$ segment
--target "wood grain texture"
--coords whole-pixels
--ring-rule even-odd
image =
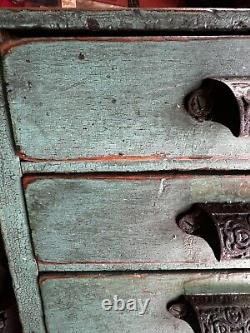
[[[22,159],[31,160],[43,159],[66,160],[71,159],[90,160],[147,160],[151,161],[165,159],[193,160],[194,167],[196,159],[207,160],[206,168],[210,168],[210,159],[223,159],[228,160],[249,159],[250,151],[249,138],[235,138],[226,126],[210,122],[200,124],[194,120],[184,111],[183,102],[184,96],[200,84],[203,78],[217,76],[242,76],[250,74],[250,65],[247,60],[250,50],[250,38],[194,38],[156,37],[154,38],[108,39],[102,38],[94,40],[37,40],[31,43],[27,40],[19,41],[19,46],[11,48],[6,55],[4,61],[10,108],[13,122],[16,143]]]
[[[79,270],[120,270],[133,269],[140,270],[161,269],[250,268],[250,260],[235,260],[224,262],[217,262],[211,248],[203,239],[188,235],[179,229],[176,223],[176,216],[187,209],[192,204],[196,202],[235,202],[239,201],[248,202],[250,198],[250,176],[244,176],[149,176],[135,175],[102,176],[68,177],[34,178],[27,178],[25,182],[26,189],[25,193],[33,242],[36,256],[40,270],[74,271]]]
[[[202,274],[198,273],[192,274],[168,274],[116,275],[112,276],[102,275],[90,276],[92,275],[82,276],[71,275],[67,277],[59,276],[50,277],[46,275],[41,285],[41,290],[44,303],[46,324],[48,328],[48,333],[62,332],[73,333],[80,332],[97,333],[108,332],[112,333],[119,332],[133,333],[135,332],[142,333],[146,332],[153,333],[193,333],[192,329],[184,322],[173,317],[167,312],[166,307],[167,303],[182,294],[217,293],[244,293],[249,292],[250,286],[250,278],[249,274],[220,274],[215,272],[210,274]],[[135,298],[144,300],[150,299],[149,305],[145,314],[140,316],[138,312],[120,311],[104,311],[101,306],[102,299],[112,299],[115,295],[126,300]]]
[[[65,11],[61,10],[48,10],[44,11],[38,10],[0,10],[0,29],[21,29],[27,31],[34,29],[38,29],[46,32],[48,29],[52,31],[76,31],[80,32],[96,31],[101,32],[105,31],[110,32],[123,32],[128,33],[134,31],[148,33],[154,31],[159,31],[159,33],[174,32],[180,32],[178,31],[205,33],[203,32],[218,33],[230,32],[237,33],[250,31],[250,13],[249,9],[240,10],[230,9],[196,9],[158,10],[150,10],[128,9],[126,10],[93,11],[69,10]]]
[[[5,108],[5,102],[2,89],[2,76],[0,73],[0,139],[0,209],[1,231],[4,240],[8,261],[9,268],[12,276],[14,289],[19,309],[19,313],[23,328],[23,332],[28,333],[34,332],[37,333],[44,332],[44,326],[39,289],[37,283],[38,272],[36,263],[34,259],[27,220],[21,181],[21,173],[19,161],[15,154],[7,116]]]

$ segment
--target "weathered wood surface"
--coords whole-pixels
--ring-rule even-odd
[[[163,159],[158,161],[137,161],[131,160],[109,161],[75,161],[70,162],[70,161],[65,162],[61,161],[31,162],[21,162],[22,171],[24,174],[37,173],[81,173],[104,172],[138,172],[160,170],[164,170],[168,171],[173,170],[197,171],[207,169],[207,160],[196,160],[194,165],[193,161],[188,160],[168,159]],[[250,159],[233,161],[235,160],[230,160],[210,159],[210,173],[212,170],[216,172],[220,170],[237,170],[246,173],[250,170]]]
[[[250,261],[245,259],[222,262],[216,261],[213,251],[203,239],[189,235],[180,230],[176,222],[176,216],[187,209],[195,202],[248,202],[250,198],[250,176],[155,176],[135,175],[99,176],[89,176],[68,178],[64,176],[37,179],[27,177],[24,182],[26,187],[25,192],[33,243],[40,270],[46,271],[111,270],[189,269],[226,268],[250,268]]]
[[[15,154],[12,138],[8,124],[8,116],[5,109],[4,93],[2,89],[2,73],[0,73],[0,139],[0,209],[1,231],[4,240],[6,253],[7,253],[9,267],[12,277],[14,289],[19,309],[19,313],[23,328],[23,332],[28,333],[34,332],[37,333],[44,332],[44,325],[40,297],[40,293],[37,282],[38,272],[37,266],[34,259],[27,220],[21,181],[21,173],[19,161]]]
[[[142,333],[146,332],[155,333],[193,333],[192,329],[184,322],[173,317],[166,309],[167,303],[182,294],[212,294],[235,293],[249,293],[250,287],[250,275],[245,273],[235,274],[220,274],[215,272],[208,274],[202,274],[198,273],[192,274],[174,274],[110,275],[83,276],[70,275],[65,277],[60,275],[51,277],[49,275],[44,277],[41,286],[41,291],[44,303],[45,315],[46,322],[49,333],[62,332],[72,333],[78,332],[99,333],[108,332],[112,333],[119,332],[133,333],[135,332]],[[116,311],[112,310],[108,311],[103,310],[101,305],[104,299],[112,299],[116,295],[124,300],[135,299],[141,299],[144,304],[147,299],[150,300],[145,314],[140,316],[138,311]]]
[[[248,60],[250,49],[250,41],[249,37],[197,38],[154,37],[148,38],[116,39],[50,40],[18,41],[19,45],[8,50],[4,58],[5,70],[9,101],[17,147],[20,151],[21,158],[28,160],[44,159],[65,160],[70,159],[93,160],[135,160],[157,161],[166,159],[193,160],[193,168],[197,159],[207,161],[206,167],[211,168],[213,159],[230,161],[250,159],[249,138],[237,138],[223,125],[211,122],[199,123],[191,118],[184,110],[183,98],[207,77],[222,76],[242,76],[250,74],[250,64]]]
[[[81,32],[95,31],[100,32],[104,31],[109,32],[123,32],[140,31],[144,33],[148,33],[152,31],[158,31],[164,33],[173,31],[179,33],[180,31],[191,32],[200,32],[221,33],[231,31],[235,33],[244,32],[249,32],[250,28],[250,9],[227,9],[189,9],[185,10],[181,9],[173,10],[151,10],[127,9],[129,10],[109,11],[92,11],[70,10],[65,11],[61,10],[48,10],[44,11],[38,10],[0,10],[0,29],[20,29],[28,31],[32,29],[61,31],[68,30]]]

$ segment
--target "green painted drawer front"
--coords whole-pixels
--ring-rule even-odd
[[[71,159],[122,160],[126,159],[154,161],[164,159],[191,160],[194,164],[197,159],[207,161],[204,167],[213,168],[213,160],[223,159],[228,160],[228,168],[234,165],[234,160],[250,158],[249,138],[235,138],[228,128],[220,124],[209,122],[199,123],[192,119],[184,110],[183,101],[185,96],[195,88],[207,77],[233,76],[250,76],[250,39],[246,37],[152,37],[150,38],[134,38],[58,39],[48,39],[24,40],[8,50],[4,58],[4,69],[8,92],[8,98],[17,147],[23,160],[48,159],[60,160]]]
[[[41,270],[82,270],[115,269],[123,270],[128,269],[221,268],[226,267],[236,268],[250,268],[250,260],[243,259],[217,262],[212,250],[204,240],[198,237],[188,235],[179,229],[175,220],[176,216],[195,202],[229,202],[250,201],[250,176],[139,176],[99,176],[92,176],[67,178],[58,176],[50,178],[43,177],[39,179],[27,178],[25,193],[32,236],[36,255]]]
[[[67,277],[58,275],[53,277],[48,276],[43,278],[41,285],[41,290],[44,306],[46,324],[49,333],[59,333],[64,332],[71,333],[102,333],[106,332],[113,333],[121,332],[132,333],[194,333],[188,324],[171,316],[166,309],[167,303],[182,294],[198,294],[249,293],[250,287],[250,274],[220,274],[216,273],[204,274],[178,274],[133,275],[118,275],[108,276],[103,275],[93,276],[89,275],[83,276],[72,275]],[[120,299],[126,302],[125,310],[119,311],[115,305],[115,299]],[[127,310],[128,301],[136,300],[137,310]],[[106,300],[112,301],[113,305],[109,311],[103,308],[102,302]],[[144,304],[148,304],[144,313],[139,305],[139,299]],[[122,302],[120,306],[122,310]]]

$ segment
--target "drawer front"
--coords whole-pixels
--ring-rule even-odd
[[[21,158],[25,160],[52,160],[143,161],[175,160],[195,162],[202,159],[206,168],[213,168],[213,161],[224,160],[228,161],[227,168],[233,167],[235,160],[246,161],[249,157],[249,137],[236,137],[229,128],[240,122],[240,111],[232,114],[226,109],[222,116],[229,113],[225,122],[228,126],[212,121],[199,122],[188,114],[184,101],[187,95],[199,87],[204,79],[214,77],[243,77],[250,76],[249,54],[250,50],[250,39],[246,37],[153,37],[151,38],[103,38],[75,40],[69,39],[62,40],[49,39],[25,40],[5,50],[4,69],[10,109],[17,149]],[[190,107],[202,108],[202,101],[195,97]],[[221,99],[226,104],[228,99],[223,95]]]
[[[41,270],[54,270],[143,269],[221,268],[242,268],[250,267],[250,233],[249,204],[245,212],[236,210],[236,217],[222,211],[222,218],[218,217],[219,232],[206,230],[212,242],[219,237],[224,244],[225,249],[220,258],[216,257],[216,251],[222,246],[219,242],[215,248],[207,241],[206,236],[202,238],[195,235],[191,235],[183,231],[183,223],[178,222],[178,216],[183,213],[195,203],[215,202],[219,203],[250,202],[250,176],[186,176],[124,175],[68,177],[58,175],[50,177],[24,177],[25,194],[34,249]],[[228,226],[224,236],[221,224],[234,218],[237,224]],[[212,223],[217,218],[214,214],[210,219]],[[202,218],[201,224],[207,221]]]
[[[200,331],[193,331],[187,323],[174,317],[167,309],[168,305],[182,294],[189,295],[203,294],[207,295],[228,294],[241,294],[249,293],[250,287],[250,274],[202,274],[196,273],[194,274],[173,274],[135,275],[92,275],[49,276],[43,277],[40,284],[44,307],[46,324],[49,333],[62,332],[82,332],[95,333],[110,332],[142,333],[146,332],[153,333],[197,333]],[[232,322],[228,323],[226,318],[224,318],[223,327],[219,325],[220,321],[214,317],[210,321],[209,329],[202,331],[207,333],[220,332],[236,332],[230,329]],[[246,322],[235,326],[246,329],[238,332],[248,332],[247,328],[249,324],[249,307],[248,309]],[[236,314],[234,304],[225,298],[224,307],[231,306]],[[222,330],[227,323],[228,330]],[[205,300],[203,306],[207,306]]]

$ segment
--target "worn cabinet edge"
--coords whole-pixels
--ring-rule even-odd
[[[109,10],[103,11],[87,10],[83,11],[79,10],[4,10],[0,11],[0,29],[22,29],[26,30],[37,29],[48,29],[57,31],[68,30],[81,32],[86,31],[93,31],[97,32],[106,31],[126,32],[137,31],[143,31],[147,33],[151,31],[156,31],[164,33],[174,31],[197,32],[201,33],[208,32],[213,32],[220,33],[232,31],[233,32],[248,32],[250,29],[250,9],[222,9],[210,8],[208,9],[190,8],[188,9],[150,10],[135,9],[119,10]]]
[[[133,160],[111,161],[68,161],[64,162],[60,161],[28,162],[22,161],[21,164],[23,174],[32,174],[39,173],[37,174],[56,173],[81,173],[104,172],[129,172],[160,171],[170,171],[174,170],[185,171],[196,171],[207,169],[207,160],[197,160],[193,161],[187,160],[164,159],[156,161],[137,161]],[[241,160],[211,159],[209,169],[210,171],[229,170],[245,171],[250,169],[250,159]]]
[[[39,333],[45,332],[40,294],[39,288],[37,283],[38,271],[36,263],[34,259],[29,233],[24,201],[21,180],[21,172],[19,160],[16,156],[14,151],[11,133],[9,126],[4,95],[3,80],[2,73],[0,73],[0,120],[1,124],[0,129],[0,166],[1,170],[0,181],[0,208],[1,230],[4,241],[14,288],[19,308],[19,313],[23,328],[23,332],[34,332]]]
[[[219,294],[218,286],[222,286],[224,287],[221,291],[222,294],[234,293],[237,291],[241,294],[248,294],[250,283],[250,272],[233,272],[214,270],[215,271],[198,272],[200,271],[192,272],[178,272],[180,271],[170,272],[167,271],[163,272],[118,272],[114,275],[113,273],[107,272],[70,272],[63,274],[56,272],[52,274],[46,273],[41,274],[38,280],[40,286],[48,282],[62,280],[62,281],[73,280],[79,281],[82,279],[96,279],[100,280],[105,279],[110,280],[114,279],[121,280],[125,279],[130,280],[134,279],[139,280],[150,278],[163,279],[173,278],[177,275],[179,280],[184,281],[181,285],[183,288],[182,292],[187,295],[204,294]]]
[[[149,263],[149,264],[141,262],[142,263],[114,263],[116,264],[106,262],[106,263],[101,262],[99,263],[59,263],[50,263],[38,261],[39,272],[44,273],[53,271],[58,273],[83,272],[103,272],[107,271],[110,272],[121,271],[119,272],[136,271],[140,272],[145,271],[151,271],[152,273],[158,271],[170,271],[172,272],[177,271],[194,270],[194,263],[188,263],[184,265],[180,263],[172,264],[171,265],[162,263]],[[224,265],[223,268],[221,264],[215,263],[213,269],[242,269],[242,267],[246,267],[248,269],[249,265],[249,261],[243,260],[244,261],[234,263],[235,261],[230,264]],[[199,271],[205,271],[212,268],[207,265],[202,263],[195,265],[195,270]]]

